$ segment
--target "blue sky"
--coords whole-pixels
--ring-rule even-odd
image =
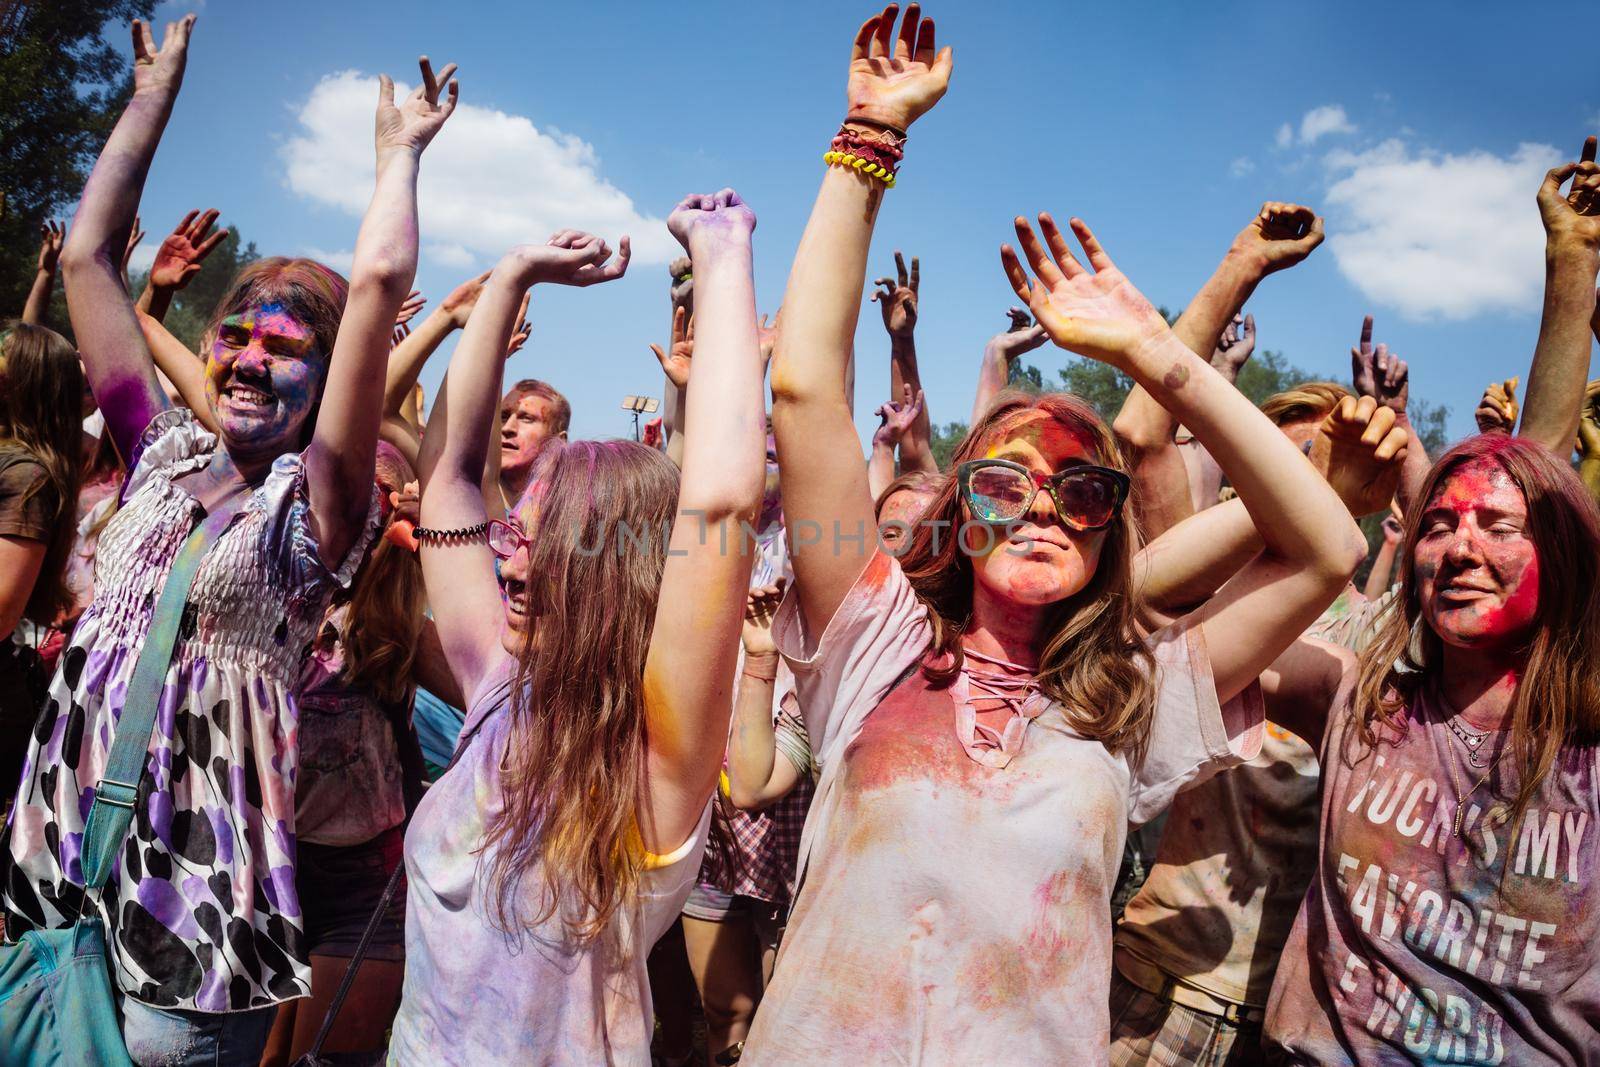
[[[1040,5],[991,0],[929,5],[956,60],[950,93],[913,131],[901,179],[882,212],[869,277],[892,270],[895,247],[923,261],[919,351],[934,420],[966,419],[983,342],[1003,326],[1011,295],[997,260],[1014,214],[1043,210],[1086,217],[1123,270],[1156,302],[1179,308],[1208,275],[1236,232],[1266,199],[1299,200],[1327,213],[1330,239],[1305,265],[1266,281],[1252,302],[1262,345],[1321,375],[1349,378],[1349,349],[1365,312],[1377,315],[1377,336],[1412,364],[1413,395],[1451,406],[1451,432],[1464,435],[1484,383],[1526,371],[1537,332],[1542,240],[1533,197],[1544,168],[1570,157],[1600,122],[1600,83],[1585,34],[1552,32],[1572,9],[1443,4]],[[804,4],[307,3],[212,0],[200,7],[187,79],[141,205],[150,248],[190,208],[216,207],[266,254],[348,253],[370,188],[370,102],[363,79],[382,71],[413,82],[417,54],[461,64],[462,103],[483,110],[457,116],[423,160],[421,288],[432,303],[514,243],[543,239],[560,224],[633,225],[635,244],[657,250],[619,282],[596,289],[535,291],[532,341],[510,364],[507,377],[542,376],[572,398],[576,436],[627,433],[622,395],[660,392],[661,376],[646,344],[665,341],[668,320],[661,220],[682,194],[734,185],[755,208],[758,305],[775,309],[841,111],[850,37],[871,6],[822,0]],[[887,342],[874,306],[866,304],[858,334],[858,422],[866,433],[887,390]],[[1029,356],[1049,374],[1071,357],[1048,346]],[[423,375],[430,396],[447,363],[449,343]],[[163,3],[158,22],[186,10]]]

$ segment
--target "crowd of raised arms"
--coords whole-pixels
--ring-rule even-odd
[[[547,382],[501,380],[540,312],[539,287],[607,285],[629,267],[628,235],[507,234],[505,256],[418,318],[418,172],[460,96],[449,64],[401,100],[379,79],[374,186],[347,277],[307,257],[258,259],[231,280],[194,353],[162,321],[222,237],[216,210],[190,212],[163,242],[137,297],[125,271],[147,173],[178,98],[195,21],[133,26],[133,90],[66,225],[46,223],[28,307],[0,328],[0,659],[0,1064],[735,1064],[1600,1064],[1600,382],[1586,382],[1596,315],[1600,182],[1593,137],[1534,189],[1547,237],[1544,311],[1530,366],[1515,352],[1475,413],[1480,432],[1430,457],[1407,416],[1407,366],[1361,326],[1349,383],[1305,382],[1256,406],[1233,384],[1257,341],[1251,294],[1316,252],[1325,230],[1313,207],[1265,202],[1170,326],[1082,218],[1016,217],[995,264],[1017,295],[1010,326],[981,349],[970,427],[946,467],[936,461],[915,346],[920,261],[871,286],[887,332],[892,384],[866,458],[851,411],[870,244],[914,126],[946,95],[954,57],[916,3],[872,15],[853,36],[841,125],[815,129],[822,181],[776,314],[757,316],[751,251],[757,210],[733,189],[685,196],[666,220],[685,255],[672,264],[663,418],[641,440],[569,440],[569,402]],[[1048,341],[1134,382],[1113,423],[1076,395],[1008,389],[1016,359]],[[417,378],[455,329],[463,331],[425,420]],[[1384,515],[1380,550],[1358,591],[1367,544],[1357,520]],[[71,321],[45,322],[58,273]]]

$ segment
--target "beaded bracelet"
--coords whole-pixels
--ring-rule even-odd
[[[448,530],[435,530],[417,526],[412,531],[412,535],[418,542],[427,541],[439,542],[472,540],[487,532],[488,522],[483,522],[473,526]]]

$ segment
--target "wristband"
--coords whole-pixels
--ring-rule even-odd
[[[903,157],[903,149],[907,139],[903,131],[874,122],[862,120],[873,132],[851,128],[859,120],[847,119],[833,139],[823,158],[826,165],[852,168],[884,183],[886,189],[895,186],[898,166]]]
[[[486,533],[488,522],[483,522],[473,526],[447,530],[435,530],[418,526],[413,528],[412,535],[417,542],[434,542],[438,543],[462,541],[471,541]]]
[[[777,652],[765,653],[747,654],[742,672],[744,676],[757,680],[771,683],[775,683],[780,656]],[[771,674],[760,672],[763,667],[770,668]]]

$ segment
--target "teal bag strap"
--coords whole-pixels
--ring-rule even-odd
[[[102,889],[110,874],[113,860],[128,833],[166,675],[172,659],[191,585],[206,553],[229,525],[239,508],[237,497],[206,517],[185,541],[168,574],[128,686],[111,751],[85,824],[81,856],[85,891]]]

